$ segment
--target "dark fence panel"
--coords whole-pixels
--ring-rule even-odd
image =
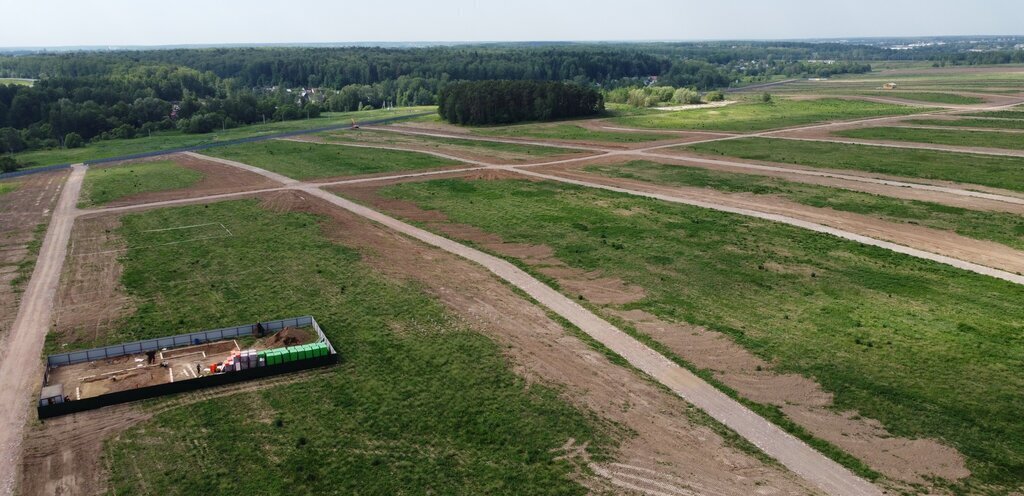
[[[233,372],[219,374],[181,381],[116,392],[94,397],[45,406],[37,406],[38,419],[43,419],[100,408],[106,406],[190,391],[304,370],[337,364],[340,356],[336,353],[331,353],[325,356]]]
[[[84,350],[75,351],[47,356],[47,367],[55,367],[111,358],[167,348],[171,348],[229,339],[241,336],[254,334],[258,324],[243,325],[143,340]],[[311,315],[265,322],[261,323],[268,332],[275,332],[288,327],[315,327],[320,340],[327,340]]]

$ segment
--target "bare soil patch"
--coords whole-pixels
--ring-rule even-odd
[[[279,187],[280,184],[263,176],[226,165],[185,154],[174,154],[135,161],[114,163],[109,166],[169,160],[182,167],[197,171],[203,174],[203,179],[188,188],[141,193],[122,198],[104,205],[106,207],[130,205],[180,199],[195,198],[218,194],[231,193]]]
[[[59,171],[24,176],[2,182],[18,184],[18,189],[0,196],[0,339],[5,336],[17,313],[20,291],[23,285],[21,265],[30,262],[30,258],[35,257],[29,248],[36,235],[36,227],[47,222],[59,196],[64,181],[67,175],[67,171]]]
[[[697,326],[669,323],[641,310],[618,311],[608,310],[612,314],[631,322],[637,329],[654,338],[697,367],[712,371],[716,378],[746,397],[758,402],[778,406],[792,419],[815,435],[836,445],[867,463],[874,469],[895,480],[916,484],[927,484],[930,478],[939,477],[949,480],[957,480],[971,475],[964,465],[964,458],[955,449],[930,439],[909,439],[892,436],[877,421],[861,417],[856,412],[832,410],[832,395],[826,392],[812,379],[796,374],[785,374],[774,371],[772,364],[760,359],[722,334]]]
[[[79,218],[73,227],[68,254],[63,270],[54,308],[55,319],[51,331],[52,337],[60,347],[70,346],[75,348],[90,347],[114,327],[117,320],[131,313],[134,307],[121,284],[122,267],[118,259],[127,247],[116,231],[120,225],[120,215],[109,215]]]
[[[626,429],[615,463],[589,463],[585,449],[569,439],[561,450],[565,458],[589,465],[599,477],[582,480],[596,492],[630,493],[628,484],[672,494],[806,494],[815,492],[790,473],[766,464],[726,444],[716,432],[694,421],[685,402],[625,368],[610,363],[606,357],[568,333],[541,308],[523,299],[481,267],[435,248],[429,247],[316,199],[306,197],[296,192],[280,192],[266,195],[267,208],[309,212],[324,215],[331,219],[323,223],[324,233],[337,242],[360,249],[368,263],[385,274],[417,283],[442,301],[470,326],[499,341],[515,370],[530,381],[551,384],[563,390],[566,399],[596,412],[600,418]],[[542,259],[550,257],[544,248],[515,245],[510,249]]]

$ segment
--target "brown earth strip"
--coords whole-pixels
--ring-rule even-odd
[[[121,284],[122,267],[118,259],[127,247],[116,231],[120,226],[120,215],[105,215],[78,219],[72,231],[68,255],[62,274],[54,310],[54,320],[50,334],[59,347],[70,346],[74,348],[91,347],[104,340],[106,332],[113,328],[120,318],[130,314],[134,308],[130,299],[125,293]]]
[[[67,171],[62,171],[29,175],[10,180],[4,180],[3,183],[18,183],[17,189],[0,196],[0,340],[5,336],[15,317],[23,284],[19,267],[23,263],[27,263],[32,255],[28,247],[37,236],[36,232],[37,226],[47,222],[61,190]]]

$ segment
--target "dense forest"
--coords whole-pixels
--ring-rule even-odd
[[[502,124],[525,121],[540,121],[594,115],[604,110],[604,102],[602,94],[596,90],[571,83],[544,81],[488,80],[448,84],[441,92],[438,98],[438,113],[450,123],[473,125]]]
[[[33,86],[0,84],[0,152],[78,145],[94,140],[131,137],[169,129],[198,134],[249,123],[317,116],[322,110],[347,111],[381,107],[435,104],[447,86],[460,81],[505,80],[562,81],[605,91],[642,87],[657,78],[658,85],[707,91],[778,76],[804,77],[869,72],[869,60],[927,58],[940,64],[1019,62],[1024,52],[969,52],[946,44],[919,50],[898,51],[868,44],[776,42],[713,42],[705,43],[592,43],[503,44],[414,48],[346,47],[331,48],[289,47],[127,50],[48,53],[23,52],[0,55],[0,76],[37,79]]]

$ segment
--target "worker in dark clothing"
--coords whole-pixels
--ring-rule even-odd
[[[148,362],[148,364],[153,364],[155,361],[156,356],[156,352],[155,350],[153,351],[148,351],[146,354]]]

